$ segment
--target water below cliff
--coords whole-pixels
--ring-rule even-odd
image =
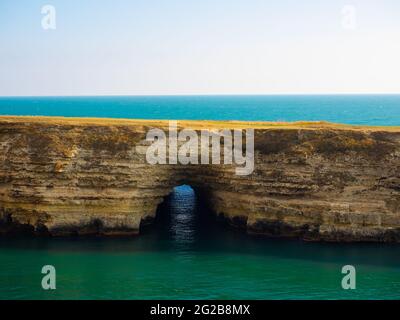
[[[293,240],[259,238],[229,229],[216,223],[197,199],[192,189],[187,186],[177,187],[159,210],[155,225],[139,237],[119,239],[102,238],[16,238],[12,239],[0,238],[0,299],[202,299],[370,299],[400,299],[400,246],[380,244],[345,244],[309,243]],[[57,272],[57,290],[46,291],[41,288],[41,269],[43,265],[54,265]],[[341,267],[349,264],[355,266],[357,271],[357,290],[343,290],[341,286]]]

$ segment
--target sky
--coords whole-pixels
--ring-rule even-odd
[[[28,1],[0,0],[0,96],[84,95],[245,94],[296,94],[349,93],[400,93],[400,1],[396,0],[302,0],[196,0],[58,0]],[[48,21],[49,16],[41,11],[46,4],[55,7],[55,29],[43,29],[43,20]]]

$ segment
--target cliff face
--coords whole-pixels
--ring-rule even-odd
[[[250,233],[280,236],[291,236],[313,240],[344,241],[400,241],[400,133],[396,129],[358,128],[317,123],[280,125],[234,123],[178,122],[181,127],[199,129],[214,128],[255,127],[255,171],[249,176],[236,176],[234,165],[151,165],[146,162],[145,153],[149,143],[145,141],[146,134],[152,127],[166,127],[168,122],[154,121],[82,120],[47,118],[1,117],[0,122],[0,233],[23,231],[55,235],[88,234],[137,234],[141,224],[154,218],[157,207],[175,186],[186,183],[195,188],[216,214],[224,217],[233,225],[244,228]]]

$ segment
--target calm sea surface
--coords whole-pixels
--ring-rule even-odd
[[[127,96],[105,97],[38,97],[14,98],[0,97],[0,115],[36,115],[59,116],[99,117],[124,118],[165,119],[245,120],[274,121],[323,120],[342,123],[372,125],[400,125],[400,95],[274,95],[270,96]]]
[[[159,210],[157,224],[139,237],[128,239],[72,238],[66,239],[0,239],[0,299],[16,298],[21,299],[90,299],[164,299],[168,298],[187,299],[336,299],[389,299],[400,298],[400,247],[396,245],[364,244],[335,244],[309,243],[293,240],[258,238],[230,230],[215,223],[197,200],[191,187],[183,186],[175,189],[167,201]],[[41,267],[47,264],[54,265],[57,271],[57,289],[53,291],[41,290]],[[341,267],[349,263],[357,268],[357,289],[348,291],[341,289]]]
[[[384,244],[329,244],[253,237],[219,226],[201,205],[190,187],[183,186],[175,189],[169,198],[159,209],[157,223],[139,237],[119,239],[83,238],[14,238],[10,239],[0,238],[0,299],[165,299],[169,298],[190,299],[400,299],[400,246]],[[400,96],[267,96],[161,97],[0,98],[0,114],[27,115],[49,115],[165,119],[302,120],[324,120],[343,123],[377,125],[400,125]],[[41,290],[41,267],[48,264],[55,265],[57,272],[57,289],[53,291]],[[341,267],[350,264],[357,268],[357,290],[343,290],[341,286]]]

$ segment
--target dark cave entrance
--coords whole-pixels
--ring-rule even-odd
[[[216,218],[206,204],[196,189],[187,184],[183,184],[175,187],[169,195],[165,197],[163,202],[158,207],[154,221],[149,225],[141,229],[140,233],[147,233],[151,232],[164,240],[171,241],[176,244],[185,245],[193,243],[205,234],[216,227]]]

